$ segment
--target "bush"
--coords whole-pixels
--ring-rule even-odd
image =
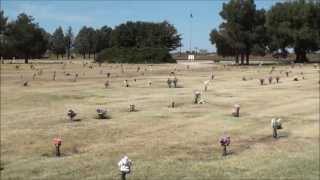
[[[100,62],[117,63],[176,63],[176,59],[175,61],[170,54],[168,49],[164,48],[120,48],[115,47],[111,48],[108,48],[100,52],[97,56],[95,60],[96,61],[102,63]]]

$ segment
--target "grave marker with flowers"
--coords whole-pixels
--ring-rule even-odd
[[[97,110],[96,108],[96,111],[98,115],[98,119],[107,119],[107,110],[98,108]]]
[[[132,165],[133,164],[131,160],[126,156],[124,156],[118,163],[119,168],[121,175],[121,180],[126,180],[126,175],[129,174],[130,174]]]
[[[75,120],[73,119],[77,114],[71,109],[70,109],[67,114],[67,115],[70,119],[71,121]]]
[[[220,138],[220,142],[219,140],[221,147],[222,145],[223,149],[222,155],[225,156],[227,155],[227,146],[229,146],[231,141],[229,136],[223,136]]]
[[[58,156],[62,155],[60,153],[60,148],[62,144],[62,142],[61,138],[54,138],[53,141],[53,143],[56,149],[56,156],[60,157]]]

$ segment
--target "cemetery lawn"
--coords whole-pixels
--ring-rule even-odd
[[[240,179],[319,179],[319,74],[311,64],[293,68],[283,65],[247,66],[224,66],[220,64],[191,64],[188,71],[186,64],[165,64],[141,65],[123,65],[125,72],[121,72],[120,64],[104,64],[100,68],[96,63],[93,69],[83,67],[81,61],[75,60],[73,64],[67,64],[64,70],[62,64],[33,64],[38,69],[43,69],[43,74],[32,80],[34,70],[30,69],[30,65],[21,64],[17,71],[14,64],[1,64],[1,179],[120,179],[120,174],[116,163],[126,154],[133,162],[132,173],[127,176],[127,180],[170,180],[181,179],[185,180]],[[192,104],[194,90],[204,90],[203,82],[209,79],[212,71],[216,76],[202,96],[208,102],[204,104]],[[279,139],[273,139],[270,122],[273,117],[282,118],[284,129],[278,131]],[[231,136],[231,144],[228,148],[229,155],[222,158],[222,148],[219,143],[219,139],[224,132]],[[260,86],[259,78],[267,78],[272,66],[276,67],[271,76],[281,76],[279,85],[274,82],[270,85],[265,79],[266,85]],[[170,73],[175,67],[179,88],[168,88],[166,81]],[[62,137],[61,157],[55,157],[52,140],[56,137]],[[112,119],[103,120],[96,119],[96,108],[106,108]],[[232,108],[235,103],[240,103],[240,118],[231,117]],[[78,121],[71,122],[66,115],[69,109],[73,109],[77,114]],[[111,73],[110,87],[104,88],[107,71]],[[127,112],[131,103],[135,104],[137,112]],[[129,80],[130,88],[122,87],[125,79]],[[175,101],[176,108],[168,108],[171,101]],[[22,83],[29,79],[29,86],[23,88]],[[76,82],[72,82],[75,73],[80,74]],[[52,80],[53,71],[57,72],[56,81]],[[294,76],[299,76],[299,81],[292,81]],[[292,71],[288,77],[285,76],[285,71]],[[305,80],[301,79],[300,71],[304,73]],[[152,81],[152,87],[148,86],[148,81]],[[248,81],[241,81],[244,75]],[[137,73],[138,66],[142,69]],[[67,77],[63,72],[70,73]]]

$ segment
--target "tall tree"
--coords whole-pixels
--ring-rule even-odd
[[[211,31],[210,35],[210,39],[211,43],[216,45],[217,54],[224,57],[233,56],[237,57],[236,58],[236,62],[237,64],[239,63],[238,58],[238,51],[236,50],[240,49],[240,47],[236,47],[236,44],[233,44],[232,39],[230,39],[228,34],[224,31],[218,31],[215,29]]]
[[[74,37],[71,26],[69,26],[65,36],[65,40],[66,46],[67,56],[69,60],[70,58],[71,50],[73,46],[74,41]]]
[[[86,36],[88,44],[88,54],[89,60],[91,56],[89,55],[93,54],[95,56],[96,49],[97,45],[97,35],[95,29],[94,29],[91,27],[89,27],[88,29],[87,27]]]
[[[111,28],[107,26],[103,26],[102,28],[98,29],[93,29],[92,27],[88,27],[84,26],[85,27],[82,27],[75,39],[75,47],[78,52],[85,58],[85,55],[88,54],[88,57],[91,58],[91,54],[93,54],[95,60],[96,53],[99,52],[104,49],[112,47],[111,46],[111,34],[112,30]]]
[[[75,39],[75,47],[79,54],[80,53],[83,57],[84,59],[86,58],[86,54],[89,52],[90,48],[88,37],[88,28],[85,26],[83,26],[80,30]]]
[[[5,34],[6,34],[7,38],[15,52],[15,53],[18,57],[22,57],[25,59],[25,63],[28,63],[29,58],[31,58],[35,56],[40,56],[44,53],[45,53],[47,47],[48,41],[45,31],[38,26],[38,24],[33,23],[34,20],[32,16],[29,16],[23,13],[18,15],[17,20],[9,23],[7,28],[8,28]]]
[[[307,62],[308,60],[306,55],[307,53],[319,50],[320,46],[320,2],[307,1],[303,0],[294,1],[278,3],[271,8],[267,14],[267,21],[268,33],[271,38],[269,45],[270,51],[276,51],[280,50],[285,52],[287,48],[293,48],[296,55],[295,62]]]
[[[41,58],[41,57],[49,48],[49,42],[50,34],[46,32],[43,28],[39,28],[35,29],[34,39],[34,43],[31,48],[32,48],[31,55],[31,57],[36,58]]]
[[[132,22],[130,21],[123,24],[116,26],[112,33],[111,44],[115,47],[135,47],[140,48],[147,47],[162,48],[166,48],[169,50],[173,50],[177,49],[180,45],[181,38],[177,31],[175,27],[166,21],[160,23],[146,22],[137,21],[139,22]]]
[[[0,46],[0,55],[1,57],[5,56],[7,52],[7,48],[4,47],[7,47],[9,42],[7,40],[7,35],[6,37],[5,32],[7,29],[7,22],[8,18],[4,16],[4,11],[0,11],[0,43],[1,41]]]
[[[263,9],[257,10],[255,5],[254,0],[232,0],[227,3],[224,3],[220,15],[225,21],[219,26],[219,30],[214,30],[210,33],[210,37],[211,43],[216,45],[218,52],[222,53],[225,55],[235,56],[236,60],[236,63],[238,63],[238,57],[241,56],[241,64],[244,64],[244,59],[246,60],[246,64],[249,64],[249,56],[253,53],[264,52],[267,39],[266,35],[265,18],[265,12]],[[220,37],[211,37],[217,35]],[[218,48],[224,48],[222,50]]]
[[[104,49],[112,47],[111,46],[111,36],[112,28],[111,28],[107,26],[105,26],[101,27],[102,28],[96,30],[96,37],[97,35],[96,39],[97,41],[96,50],[94,51],[99,52]]]
[[[181,38],[180,35],[176,29],[173,25],[166,21],[163,22],[159,24],[161,28],[159,30],[161,34],[161,47],[165,47],[169,49],[169,50],[173,50],[177,49],[180,45]]]
[[[8,18],[6,16],[5,18],[4,11],[1,10],[0,13],[0,26],[1,34],[3,32],[5,27],[7,26],[7,22]]]
[[[63,56],[66,52],[66,43],[63,31],[61,27],[58,27],[54,32],[52,35],[52,45],[51,49],[54,54],[56,54],[58,60],[60,54],[63,59]]]

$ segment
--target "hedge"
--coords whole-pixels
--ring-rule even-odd
[[[165,48],[120,48],[115,47],[111,48],[108,48],[103,50],[99,53],[98,54],[95,60],[95,61],[99,62],[118,63],[176,63],[176,60],[174,60],[169,52],[169,50]]]

